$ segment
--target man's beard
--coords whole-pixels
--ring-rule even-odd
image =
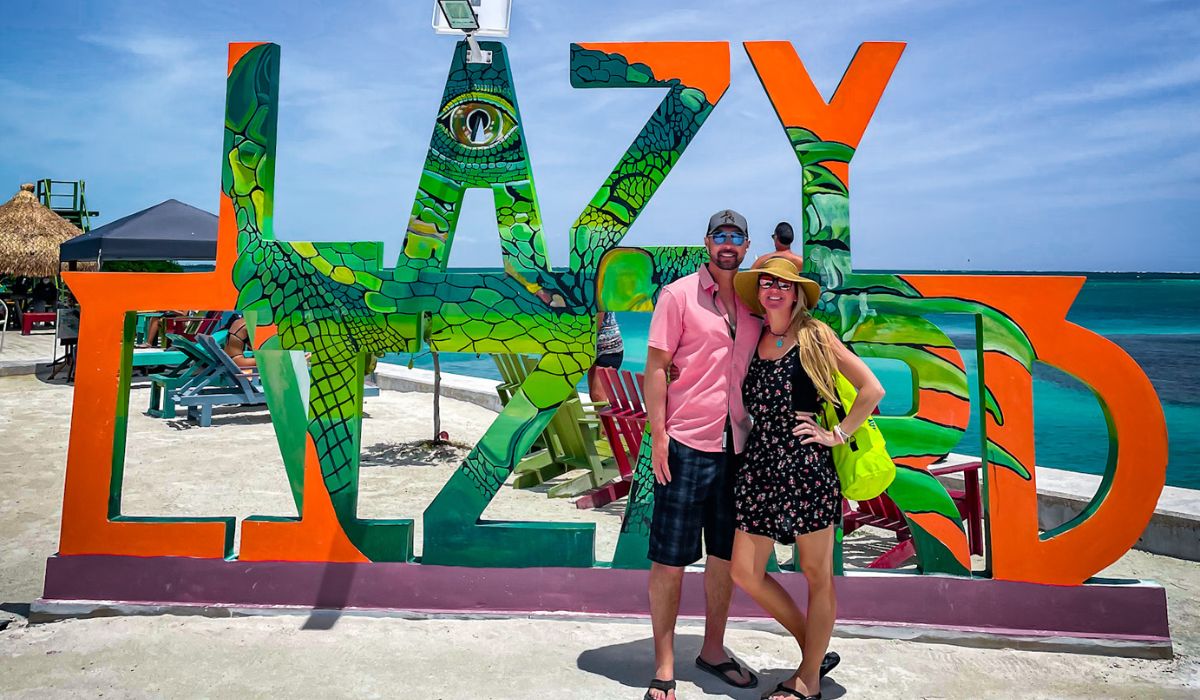
[[[718,256],[712,256],[709,260],[720,269],[725,270],[737,270],[741,261],[735,257],[731,258],[722,258]]]

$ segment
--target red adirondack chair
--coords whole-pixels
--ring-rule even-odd
[[[620,474],[619,478],[581,496],[575,503],[581,509],[600,507],[628,495],[632,480],[633,470],[637,463],[647,418],[644,406],[644,374],[634,374],[626,370],[619,371],[609,368],[598,368],[597,377],[609,400],[608,406],[596,412],[611,448]]]
[[[983,517],[981,483],[982,461],[973,461],[960,464],[930,467],[929,472],[935,476],[943,476],[961,472],[964,484],[964,489],[946,489],[955,503],[966,524],[970,553],[976,555],[983,555],[983,542],[982,521]]]
[[[848,534],[863,526],[871,526],[896,532],[898,543],[867,566],[885,569],[897,568],[915,555],[915,548],[907,522],[894,502],[885,493],[876,498],[856,503],[858,508],[851,508],[849,501],[843,498],[843,533]],[[964,490],[947,489],[949,494],[959,510],[960,516],[966,520],[970,554],[983,554],[982,519],[982,507],[980,498],[979,479],[981,463],[977,461],[963,464],[929,468],[930,473],[936,476],[962,472],[964,480]]]

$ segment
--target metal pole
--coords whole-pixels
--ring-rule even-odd
[[[492,64],[492,51],[481,49],[472,32],[466,32],[466,41],[468,45],[467,62],[473,64]]]
[[[441,380],[439,356],[438,352],[434,351],[432,352],[434,368],[434,387],[433,406],[434,430],[433,445],[441,444],[440,399],[440,386]]]

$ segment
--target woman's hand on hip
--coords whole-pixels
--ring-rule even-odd
[[[794,436],[801,437],[801,444],[810,444],[814,443],[831,447],[841,443],[840,438],[833,432],[822,427],[815,421],[813,412],[795,412],[797,422],[792,431]]]

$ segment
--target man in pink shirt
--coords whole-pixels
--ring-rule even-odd
[[[705,238],[710,261],[698,271],[663,288],[651,319],[645,381],[648,418],[652,433],[652,463],[655,476],[654,503],[648,552],[651,563],[649,589],[657,671],[647,697],[658,700],[674,697],[674,634],[684,568],[702,558],[701,540],[708,554],[705,565],[706,619],[704,643],[695,663],[736,687],[754,687],[758,680],[724,650],[723,640],[732,588],[730,564],[735,527],[733,489],[736,466],[751,424],[742,402],[742,381],[761,333],[761,321],[741,302],[733,286],[733,278],[749,247],[746,218],[729,209],[711,216]],[[667,384],[670,365],[678,368],[678,378]]]

